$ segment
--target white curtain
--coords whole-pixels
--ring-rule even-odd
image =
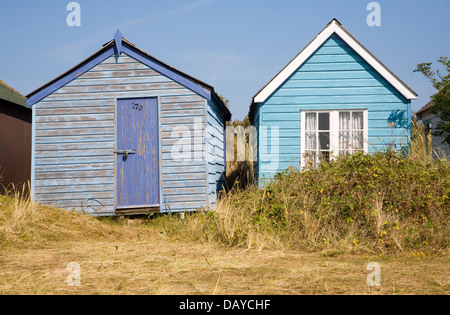
[[[315,113],[306,113],[306,131],[313,131],[317,130],[317,114]]]
[[[324,138],[332,136],[337,131],[339,136],[339,154],[347,155],[357,151],[362,151],[364,148],[364,130],[367,126],[364,125],[364,112],[356,111],[343,111],[339,113],[339,130],[333,129],[335,125],[331,124],[329,131],[323,131],[319,132],[319,125],[322,125],[322,129],[326,128],[326,124],[321,120],[320,124],[318,119],[320,114],[316,113],[306,113],[304,125],[305,148],[304,149],[306,159],[317,162],[322,159],[321,155],[323,154],[327,155],[328,148],[328,144],[332,147],[337,144],[329,142],[332,138],[329,140]],[[330,119],[337,116],[329,115]],[[323,121],[324,117],[320,117]]]
[[[342,150],[346,150],[350,149],[350,143],[351,117],[350,112],[340,112],[339,115],[339,145],[339,149]]]
[[[308,151],[313,151],[317,150],[317,141],[316,132],[306,132],[305,134],[306,138],[306,142],[305,145],[306,145],[305,149]]]
[[[352,148],[355,150],[361,150],[364,148],[363,137],[364,124],[363,119],[363,113],[361,112],[353,112],[352,115],[352,127],[353,131],[352,142]]]
[[[340,130],[343,131],[349,131],[350,129],[350,112],[340,112],[339,114],[340,122],[339,120],[340,126]]]
[[[364,130],[363,119],[363,113],[361,112],[353,112],[352,115],[352,129],[356,131],[362,131]]]
[[[315,151],[317,148],[317,138],[316,134],[317,124],[317,114],[315,113],[307,113],[305,116],[306,119],[305,124],[306,129],[305,136],[305,149],[311,151],[311,150]]]

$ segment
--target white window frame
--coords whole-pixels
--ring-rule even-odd
[[[305,148],[306,143],[305,139],[306,127],[306,113],[329,113],[330,121],[330,159],[334,159],[338,156],[340,151],[339,144],[339,133],[340,129],[339,122],[339,114],[342,112],[363,112],[363,122],[364,126],[363,139],[364,148],[363,149],[365,153],[368,153],[368,109],[334,109],[332,110],[305,110],[301,111],[301,165],[302,167],[306,166],[306,160],[304,156],[306,151]]]

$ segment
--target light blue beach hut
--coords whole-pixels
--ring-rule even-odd
[[[407,144],[411,131],[411,100],[416,99],[418,95],[396,76],[348,32],[335,18],[326,27],[318,36],[260,91],[254,97],[250,109],[249,116],[258,133],[258,154],[257,173],[260,184],[266,179],[273,178],[274,174],[291,166],[298,168],[308,164],[328,160],[339,154],[351,154],[358,151],[372,152],[392,146],[399,148]]]

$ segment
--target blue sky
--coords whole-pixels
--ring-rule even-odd
[[[417,110],[428,102],[430,95],[435,93],[429,81],[414,71],[416,64],[423,62],[434,62],[441,56],[450,56],[450,42],[448,35],[448,19],[450,15],[450,0],[377,0],[381,7],[381,27],[369,27],[366,22],[370,0],[203,0],[107,0],[77,0],[81,7],[81,27],[70,27],[66,24],[68,0],[30,1],[16,0],[2,3],[0,14],[0,37],[2,45],[0,52],[0,79],[22,93],[27,94],[63,73],[95,52],[113,37],[118,28],[126,38],[151,55],[215,87],[216,91],[230,100],[230,106],[234,119],[243,119],[247,113],[252,97],[307,45],[333,18],[337,18],[347,30],[408,85],[419,94],[418,101],[413,101],[412,109]]]

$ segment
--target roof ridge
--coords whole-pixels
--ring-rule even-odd
[[[376,57],[351,34],[337,19],[333,19],[327,25],[309,44],[304,47],[302,51],[298,54],[253,97],[252,103],[262,103],[300,66],[328,39],[335,34],[338,36],[358,54],[373,68],[382,76],[401,94],[408,99],[417,99],[417,94],[410,87],[397,76],[384,64]]]
[[[435,102],[432,100],[429,102],[424,106],[415,113],[418,114],[419,114],[435,106]]]
[[[225,114],[231,118],[231,113],[228,107],[220,99],[212,86],[181,71],[165,63],[142,50],[129,41],[124,38],[118,30],[115,35],[114,39],[104,44],[102,48],[94,54],[77,65],[56,78],[27,95],[28,99],[27,104],[28,107],[33,105],[55,91],[58,87],[58,83],[64,85],[80,76],[84,72],[102,62],[111,55],[115,53],[120,55],[125,47],[128,52],[126,54],[140,62],[145,64],[150,67],[156,66],[161,69],[156,71],[160,72],[169,77],[173,80],[181,84],[206,98],[211,97],[220,103],[225,108]],[[154,65],[150,65],[140,58],[150,61]],[[166,73],[166,71],[161,72],[161,70],[166,70],[172,73],[172,76]],[[189,82],[195,85],[194,89],[188,84]],[[117,43],[121,37],[121,44]],[[114,49],[114,51],[109,50]]]
[[[20,96],[24,98],[26,98],[25,96],[10,86],[1,80],[0,79],[0,84],[4,85],[4,86]]]

